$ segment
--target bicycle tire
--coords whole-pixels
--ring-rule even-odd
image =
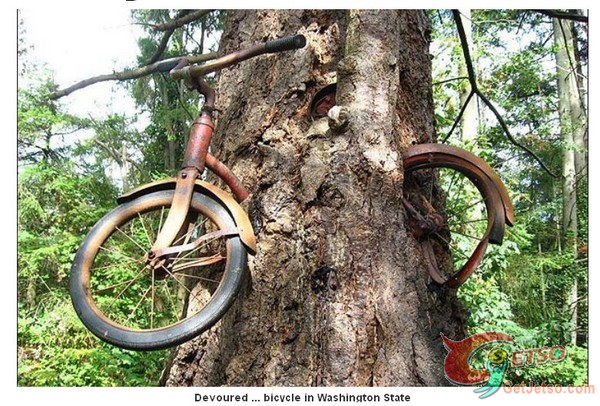
[[[463,149],[451,146],[438,144],[420,144],[410,147],[403,156],[404,168],[407,178],[419,170],[426,169],[448,169],[460,173],[474,185],[481,197],[486,210],[486,225],[485,230],[472,250],[463,266],[456,272],[450,276],[446,276],[436,261],[433,238],[425,237],[420,242],[431,276],[437,283],[456,288],[466,281],[481,262],[490,243],[500,245],[503,240],[506,225],[511,226],[514,222],[514,212],[505,187],[496,173],[485,161],[473,154]],[[448,228],[448,214],[444,218],[444,227]]]
[[[118,238],[123,231],[131,231],[134,238],[145,233],[149,248],[152,242],[148,222],[153,220],[141,220],[151,215],[157,217],[156,211],[160,208],[161,223],[165,211],[173,200],[174,190],[166,190],[145,194],[118,206],[106,215],[90,230],[76,254],[71,271],[70,292],[73,305],[84,325],[96,336],[109,343],[122,348],[134,350],[156,350],[171,347],[192,339],[214,325],[232,305],[241,287],[246,274],[247,250],[238,235],[228,236],[221,241],[211,243],[226,251],[221,279],[212,295],[200,310],[193,314],[187,314],[187,305],[181,315],[181,319],[159,327],[154,327],[151,320],[149,327],[133,327],[108,314],[104,296],[100,296],[97,292],[106,292],[107,288],[94,290],[92,285],[103,282],[94,280],[110,274],[101,267],[99,261],[109,262],[115,254],[103,245],[113,238]],[[208,220],[220,230],[236,228],[235,221],[222,202],[203,192],[195,191],[189,208],[205,218],[202,228],[206,229]],[[159,278],[153,270],[150,277],[152,282],[151,288],[141,295],[140,302],[145,302],[148,294],[152,296],[150,305],[153,317],[160,302],[155,302],[158,289],[154,284]],[[180,289],[175,283],[186,286],[175,277],[176,270],[164,275],[167,296],[170,290],[167,282]],[[125,289],[138,284],[135,279],[146,280],[144,268],[131,281],[126,283]],[[141,225],[138,230],[133,230],[137,220]],[[125,302],[125,298],[117,297],[113,301]],[[134,312],[143,312],[138,303]],[[127,260],[115,266],[123,267]],[[176,314],[176,310],[170,310],[168,314]],[[117,290],[112,285],[107,290]],[[195,264],[187,268],[201,267]],[[189,276],[182,273],[178,277]],[[95,269],[95,260],[99,265]],[[188,296],[193,292],[188,289]]]

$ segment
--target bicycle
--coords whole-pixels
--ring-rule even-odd
[[[99,338],[121,348],[137,350],[157,350],[177,345],[194,338],[214,325],[231,306],[239,292],[247,273],[247,255],[256,253],[256,238],[249,219],[241,204],[250,194],[228,167],[208,152],[214,129],[212,117],[215,110],[215,92],[202,77],[210,73],[262,54],[288,51],[303,48],[307,42],[303,35],[297,35],[271,41],[240,50],[202,65],[189,65],[185,59],[160,65],[160,71],[169,71],[173,79],[182,79],[204,96],[204,105],[192,125],[181,168],[176,178],[165,179],[141,186],[119,197],[118,206],[96,223],[84,239],[76,255],[71,269],[70,290],[73,306],[85,326]],[[489,165],[465,151],[433,144],[411,146],[404,155],[405,171],[416,175],[429,168],[453,168],[473,182],[486,201],[487,229],[466,265],[454,276],[446,277],[436,262],[436,250],[444,239],[444,217],[434,210],[419,211],[424,206],[414,201],[416,194],[406,194],[402,199],[407,211],[416,224],[413,229],[421,242],[432,279],[438,283],[457,286],[465,280],[480,262],[488,243],[501,243],[505,224],[512,224],[514,218],[506,190]],[[206,167],[229,187],[231,194],[201,179]]]

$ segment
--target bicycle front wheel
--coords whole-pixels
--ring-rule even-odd
[[[119,206],[109,213],[96,224],[86,237],[76,255],[71,271],[70,290],[72,301],[78,315],[86,327],[101,339],[122,348],[137,350],[155,350],[177,345],[199,335],[217,322],[232,304],[241,287],[246,270],[247,252],[238,235],[217,232],[221,230],[236,230],[235,222],[225,206],[213,197],[199,192],[194,192],[188,217],[189,226],[180,233],[173,245],[194,247],[174,253],[157,262],[147,260],[151,247],[166,219],[174,194],[173,190],[149,193]]]

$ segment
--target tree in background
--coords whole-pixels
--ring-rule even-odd
[[[472,50],[478,78],[456,68],[465,63],[450,12],[431,12],[435,43],[450,43],[451,56],[443,60],[444,50],[434,59],[434,72],[440,72],[438,60],[445,64],[442,75],[435,75],[435,100],[431,92],[431,63],[428,53],[431,26],[426,13],[418,11],[231,11],[227,12],[148,10],[133,12],[133,20],[147,28],[147,36],[140,40],[139,68],[107,75],[114,79],[139,79],[129,87],[140,108],[148,112],[151,121],[143,133],[132,130],[127,117],[112,117],[96,123],[61,116],[59,105],[42,97],[34,105],[52,119],[45,130],[28,131],[25,111],[20,111],[20,156],[62,158],[59,169],[19,178],[65,199],[48,202],[44,194],[20,187],[19,247],[20,281],[41,280],[60,297],[41,312],[39,293],[20,312],[20,341],[23,384],[72,385],[157,384],[161,367],[167,365],[160,382],[174,385],[443,385],[443,351],[439,332],[455,337],[487,329],[499,329],[513,335],[522,346],[569,343],[575,321],[580,338],[564,365],[515,372],[511,382],[585,383],[587,333],[585,256],[574,257],[587,244],[587,178],[576,169],[578,239],[563,242],[562,179],[553,179],[531,156],[556,173],[566,149],[585,157],[585,140],[575,146],[560,142],[558,98],[554,65],[553,28],[549,17],[538,11],[472,10]],[[248,208],[259,239],[259,253],[251,262],[251,278],[236,304],[212,330],[172,351],[146,356],[98,344],[74,318],[56,316],[69,307],[62,279],[50,285],[52,269],[67,269],[77,243],[41,252],[27,244],[41,242],[46,225],[36,229],[36,216],[51,220],[84,208],[63,203],[83,201],[94,209],[80,214],[78,225],[90,226],[108,206],[118,187],[132,186],[147,179],[173,173],[180,158],[187,128],[197,109],[197,97],[156,72],[155,65],[166,58],[206,53],[209,33],[224,28],[218,52],[223,54],[253,43],[300,32],[310,40],[307,49],[249,60],[216,76],[219,137],[212,150],[236,172],[253,192]],[[434,288],[424,270],[423,255],[405,226],[402,204],[402,168],[398,156],[411,144],[441,140],[461,144],[449,128],[457,126],[463,135],[470,131],[456,119],[465,99],[464,82],[471,84],[471,103],[487,96],[502,114],[503,126],[490,110],[480,109],[478,133],[475,142],[478,153],[496,167],[511,191],[518,213],[518,223],[503,245],[490,252],[481,268],[458,293],[470,312],[465,333],[463,313],[452,290]],[[308,109],[316,91],[335,80],[338,84],[337,102],[342,113],[332,120],[311,120]],[[71,125],[88,126],[96,134],[77,148],[52,149],[50,139]],[[579,21],[566,30],[574,32],[570,76],[580,79],[585,71],[585,39]],[[77,333],[68,345],[51,335],[47,327],[59,319]],[[48,355],[70,367],[66,380],[56,375]],[[88,370],[78,371],[74,361],[78,355],[92,361]],[[579,311],[574,319],[569,309],[574,292],[578,292]],[[40,340],[59,348],[39,357]],[[33,268],[27,266],[59,258],[61,265]],[[517,48],[507,39],[517,33],[527,33]],[[104,167],[114,161],[120,174],[107,176]],[[579,101],[584,100],[585,80],[578,80]],[[563,129],[583,124],[579,113]],[[86,176],[93,173],[98,184],[85,186]],[[558,13],[563,22],[575,14]],[[43,185],[62,179],[54,189]]]

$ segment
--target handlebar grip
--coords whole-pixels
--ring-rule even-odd
[[[274,53],[303,48],[306,44],[306,38],[301,34],[299,35],[291,36],[269,41],[265,43],[265,53]]]

